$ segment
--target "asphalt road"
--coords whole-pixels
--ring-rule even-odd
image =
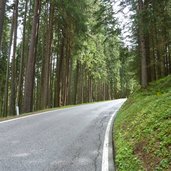
[[[102,155],[105,132],[108,122],[112,114],[123,104],[124,100],[122,98],[121,100],[117,100],[84,105],[46,113],[7,122],[0,122],[0,171],[101,171],[102,164]]]

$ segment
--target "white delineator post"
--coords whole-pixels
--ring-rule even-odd
[[[19,115],[19,106],[16,106],[16,113],[18,117]]]

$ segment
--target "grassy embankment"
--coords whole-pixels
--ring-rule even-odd
[[[114,136],[116,155],[116,162],[118,171],[171,171],[171,75],[165,78],[152,83],[149,86],[146,90],[139,90],[132,95],[124,105],[118,114],[115,121],[114,132]]]

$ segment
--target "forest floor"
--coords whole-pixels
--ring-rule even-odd
[[[145,170],[152,171],[171,171],[171,76],[169,76],[164,78],[150,84],[147,89],[142,90],[142,89],[136,91],[130,97],[124,105],[119,112],[115,121],[114,128],[114,132],[113,139],[114,137],[116,157],[115,159],[117,167],[119,171],[141,171]]]

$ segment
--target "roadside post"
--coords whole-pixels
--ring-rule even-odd
[[[19,106],[16,106],[16,113],[18,117],[19,115]]]

